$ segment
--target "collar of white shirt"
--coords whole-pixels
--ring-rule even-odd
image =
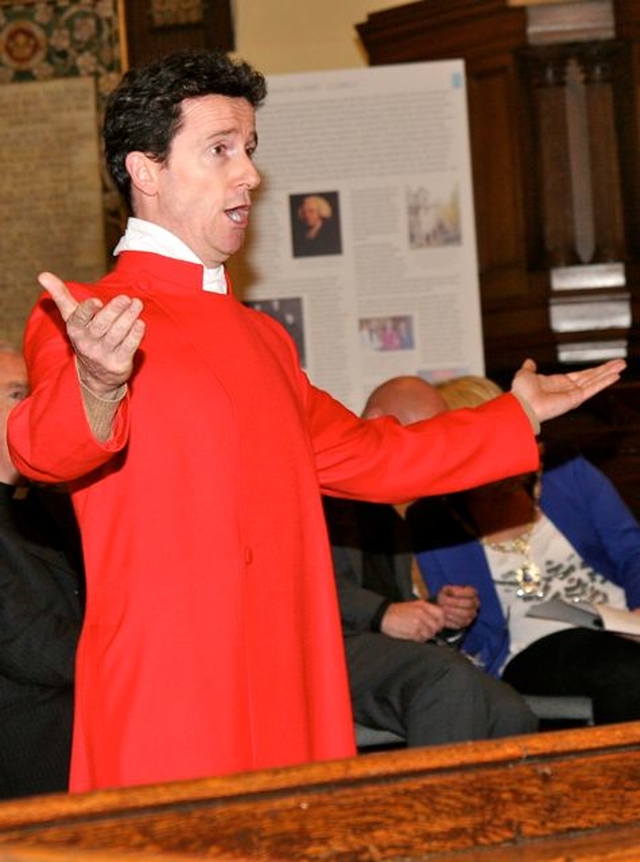
[[[128,218],[126,230],[113,252],[114,257],[124,251],[145,251],[188,262],[202,264],[192,250],[181,240],[169,231],[157,224],[133,217]],[[223,264],[211,269],[203,267],[203,290],[221,294],[227,294],[227,286]]]

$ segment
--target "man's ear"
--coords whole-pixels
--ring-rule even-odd
[[[156,195],[157,185],[157,177],[161,164],[139,151],[132,151],[127,154],[125,161],[125,165],[131,178],[132,186],[143,195],[152,196]]]

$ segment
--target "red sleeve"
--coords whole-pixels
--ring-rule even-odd
[[[321,489],[329,494],[381,502],[398,502],[456,491],[538,469],[539,452],[531,423],[516,398],[508,393],[477,408],[451,411],[428,420],[404,427],[392,417],[369,420],[361,420],[321,390],[310,387],[308,406],[312,439]]]
[[[45,294],[41,298],[28,321],[24,343],[24,351],[29,373],[30,396],[14,408],[9,415],[7,433],[11,457],[20,473],[36,481],[53,482],[66,482],[80,477],[103,465],[126,444],[128,432],[128,395],[122,402],[117,412],[112,439],[102,443],[93,436],[85,415],[74,358],[63,323],[54,303]]]

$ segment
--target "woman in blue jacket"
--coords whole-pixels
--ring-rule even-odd
[[[526,616],[531,605],[556,596],[570,602],[579,600],[609,603],[612,607],[640,610],[640,526],[609,480],[582,456],[573,456],[545,469],[542,474],[517,477],[444,498],[423,499],[410,509],[409,517],[419,548],[417,559],[430,592],[437,593],[444,584],[474,585],[480,596],[480,611],[462,641],[462,649],[487,671],[504,679],[523,693],[545,695],[585,695],[592,698],[596,724],[640,719],[640,644],[624,636]],[[484,378],[471,377],[452,383],[449,400],[445,383],[441,392],[451,407],[477,406]],[[488,380],[485,400],[498,392]]]

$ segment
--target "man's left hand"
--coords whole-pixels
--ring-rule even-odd
[[[527,359],[513,378],[511,391],[528,404],[540,422],[559,416],[579,406],[586,400],[617,381],[627,365],[623,359],[615,359],[594,367],[564,374],[544,375],[538,374],[534,360]]]

